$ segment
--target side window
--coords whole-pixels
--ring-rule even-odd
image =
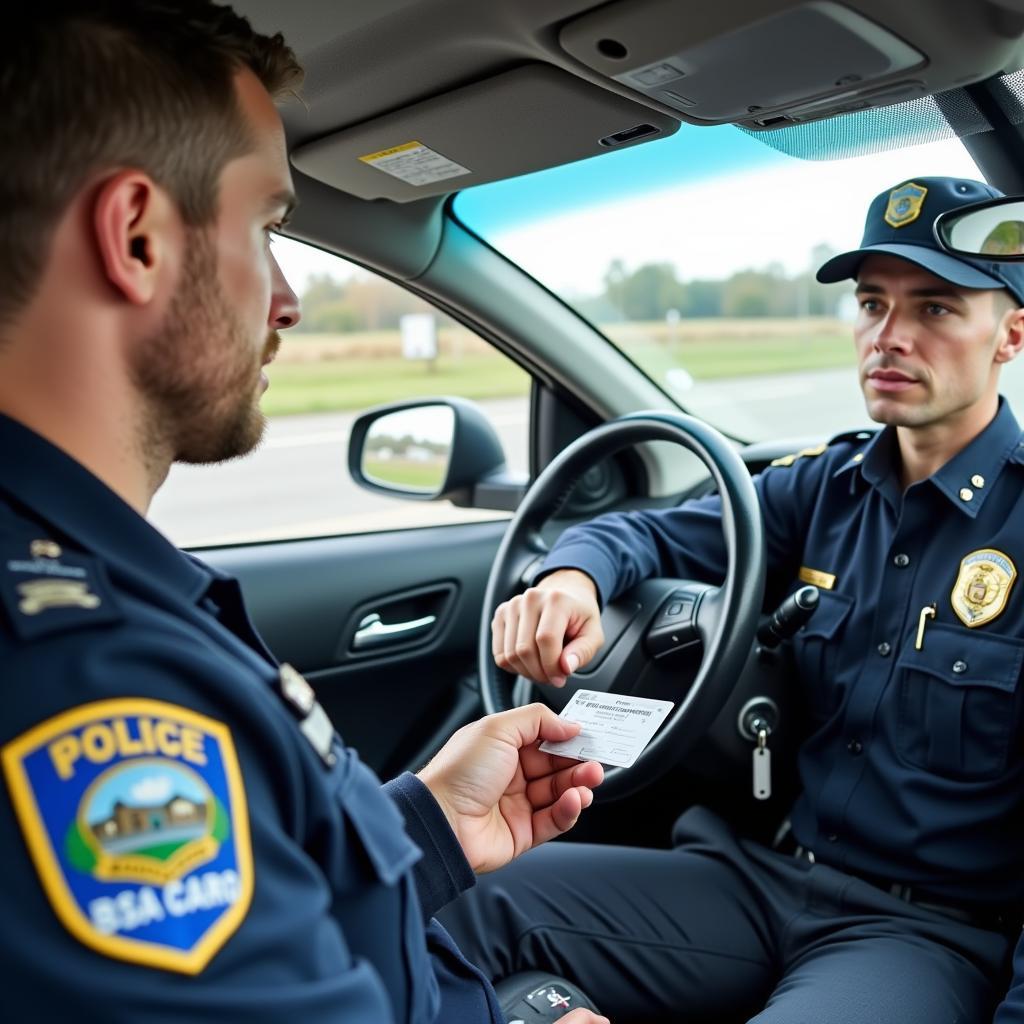
[[[150,518],[175,544],[188,547],[378,531],[504,517],[508,513],[458,508],[447,502],[409,501],[367,492],[356,486],[346,468],[350,426],[357,415],[371,406],[406,398],[453,394],[478,403],[501,439],[510,471],[527,472],[529,375],[491,345],[401,287],[344,260],[298,242],[281,238],[274,240],[274,252],[289,282],[302,300],[302,322],[284,334],[277,358],[265,371],[271,384],[260,402],[268,424],[261,446],[245,458],[212,466],[175,465],[153,502]]]

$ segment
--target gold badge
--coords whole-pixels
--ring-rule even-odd
[[[819,589],[830,590],[834,588],[836,581],[836,575],[807,567],[801,567],[798,574],[798,578],[803,582],[818,587]]]
[[[33,558],[38,558],[42,557],[56,559],[60,557],[62,553],[60,546],[54,541],[46,539],[39,539],[31,542],[30,549],[30,553]]]
[[[921,214],[923,203],[928,191],[926,187],[909,182],[893,190],[890,194],[888,203],[884,215],[885,222],[894,228],[901,228],[914,222]]]
[[[1017,572],[1013,562],[1004,553],[991,549],[983,549],[969,554],[962,560],[958,576],[951,595],[951,605],[958,617],[970,628],[977,627],[995,619],[1004,609]]]
[[[57,608],[74,606],[86,609],[96,609],[101,603],[100,598],[88,590],[88,583],[61,579],[38,579],[18,585],[17,589],[21,599],[17,608],[25,615],[35,615],[49,608]]]

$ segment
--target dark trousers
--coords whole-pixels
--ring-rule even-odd
[[[677,847],[669,851],[563,843],[550,844],[491,874],[438,915],[467,956],[495,981],[526,969],[548,970],[576,982],[616,1024],[656,1021],[788,1024],[988,1024],[1005,985],[1011,938],[918,908],[862,880],[737,838],[723,821],[705,809],[694,808],[676,824]]]

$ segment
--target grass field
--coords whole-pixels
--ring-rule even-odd
[[[429,394],[453,394],[476,400],[526,395],[530,386],[527,374],[467,331],[441,330],[439,358],[431,365],[402,359],[398,332],[365,332],[343,335],[287,335],[277,361],[268,369],[271,385],[261,404],[267,415],[362,409],[375,404]],[[650,375],[661,382],[667,369],[682,366],[696,380],[803,371],[854,365],[849,326],[834,320],[753,320],[686,320],[673,329],[664,323],[604,325],[603,330]]]

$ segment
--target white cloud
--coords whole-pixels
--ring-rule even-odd
[[[157,776],[147,776],[131,787],[130,792],[133,801],[141,805],[157,805],[165,803],[170,797],[174,788],[174,781],[167,774]]]

